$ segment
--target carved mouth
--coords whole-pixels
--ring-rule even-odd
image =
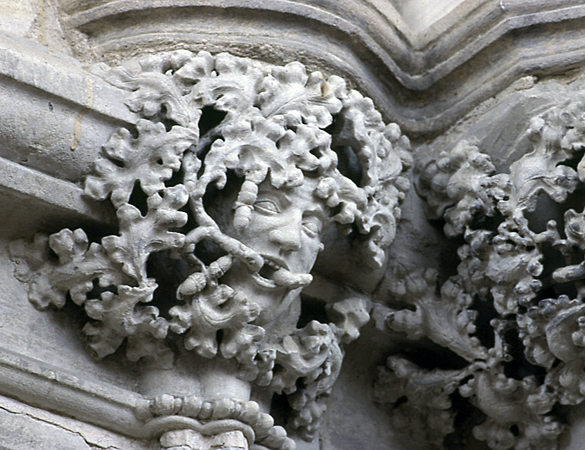
[[[281,288],[294,289],[308,285],[312,280],[311,274],[295,273],[290,271],[286,262],[273,256],[261,255],[264,260],[264,264],[260,270],[252,275],[253,278],[258,285],[264,288],[271,289]]]
[[[252,275],[253,277],[258,284],[263,287],[272,289],[282,287],[281,283],[276,283],[281,277],[278,275],[283,275],[282,271],[289,273],[287,264],[282,260],[270,256],[262,255],[264,260],[264,264],[258,272]]]

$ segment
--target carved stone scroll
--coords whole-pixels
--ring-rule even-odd
[[[98,67],[95,72],[128,92],[127,106],[141,117],[134,128],[117,130],[104,146],[93,173],[85,180],[85,192],[94,199],[111,202],[117,213],[117,229],[96,236],[81,229],[64,229],[49,236],[37,235],[32,243],[16,241],[11,248],[19,279],[28,283],[30,301],[38,308],[61,307],[69,300],[83,308],[89,320],[83,328],[89,350],[95,358],[123,357],[138,364],[146,403],[137,405],[136,415],[160,435],[163,448],[248,448],[288,449],[295,445],[267,412],[273,393],[286,396],[291,411],[286,426],[307,440],[313,437],[344,358],[342,345],[356,338],[369,317],[370,299],[354,285],[344,296],[309,299],[323,308],[327,321],[317,320],[304,310],[301,290],[313,281],[311,272],[326,233],[329,241],[351,240],[352,262],[378,269],[385,264],[385,250],[394,237],[400,202],[409,184],[403,173],[410,166],[409,144],[396,124],[386,126],[370,100],[346,88],[342,79],[307,73],[299,62],[279,67],[233,56],[179,51],[135,58],[116,68]],[[191,366],[194,373],[178,383],[166,381],[179,363]]]

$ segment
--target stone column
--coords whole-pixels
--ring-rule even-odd
[[[187,429],[185,430],[177,430],[165,432],[160,438],[160,442],[163,449],[174,450],[212,450],[216,449],[227,450],[249,450],[248,443],[244,435],[241,431],[229,431],[220,433],[210,436],[204,436],[200,433],[193,430]]]

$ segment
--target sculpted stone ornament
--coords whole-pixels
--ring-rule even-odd
[[[585,177],[585,102],[581,95],[575,95],[572,101],[533,118],[527,128],[533,149],[509,166],[509,173],[497,173],[489,157],[467,142],[460,142],[452,151],[443,153],[417,168],[417,189],[427,202],[429,217],[444,220],[445,235],[465,240],[458,250],[460,261],[456,275],[451,277],[437,290],[437,274],[432,271],[396,269],[387,284],[386,306],[379,306],[390,329],[407,333],[411,340],[426,338],[449,351],[452,367],[419,367],[407,358],[395,354],[380,371],[375,393],[379,401],[394,405],[398,427],[435,444],[464,445],[466,429],[494,450],[552,450],[558,448],[557,438],[564,429],[566,406],[582,404],[585,399],[585,315],[584,212],[575,211],[572,207],[582,208]],[[409,309],[397,307],[397,301]]]
[[[89,319],[83,329],[89,350],[98,359],[119,352],[122,344],[128,360],[140,362],[144,403],[137,405],[136,415],[160,436],[163,448],[292,448],[294,443],[268,413],[272,394],[285,394],[292,410],[287,427],[307,440],[314,435],[331,389],[339,373],[343,355],[342,345],[358,337],[360,327],[369,320],[369,296],[349,288],[320,290],[337,294],[311,300],[323,305],[328,321],[323,324],[303,309],[300,292],[313,281],[312,270],[326,233],[330,242],[351,237],[352,261],[380,269],[400,214],[398,207],[409,184],[403,173],[410,165],[409,144],[396,125],[384,125],[371,100],[347,89],[340,77],[326,79],[319,73],[307,74],[299,62],[280,67],[232,56],[180,51],[135,58],[116,68],[101,67],[96,70],[111,83],[128,91],[128,107],[141,116],[134,129],[119,129],[104,146],[94,172],[85,181],[85,192],[94,199],[111,202],[117,212],[118,232],[91,240],[83,229],[65,229],[49,236],[37,235],[33,243],[15,242],[11,250],[19,279],[28,283],[30,300],[37,308],[62,307],[68,299],[83,307]],[[179,366],[193,370],[189,383],[177,382],[170,374]]]

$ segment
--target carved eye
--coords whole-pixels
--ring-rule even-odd
[[[322,221],[318,217],[314,216],[308,216],[303,218],[302,226],[305,233],[310,237],[318,237],[322,230]]]
[[[279,206],[274,201],[267,199],[259,199],[254,203],[254,207],[255,211],[265,215],[272,215],[280,213]]]

